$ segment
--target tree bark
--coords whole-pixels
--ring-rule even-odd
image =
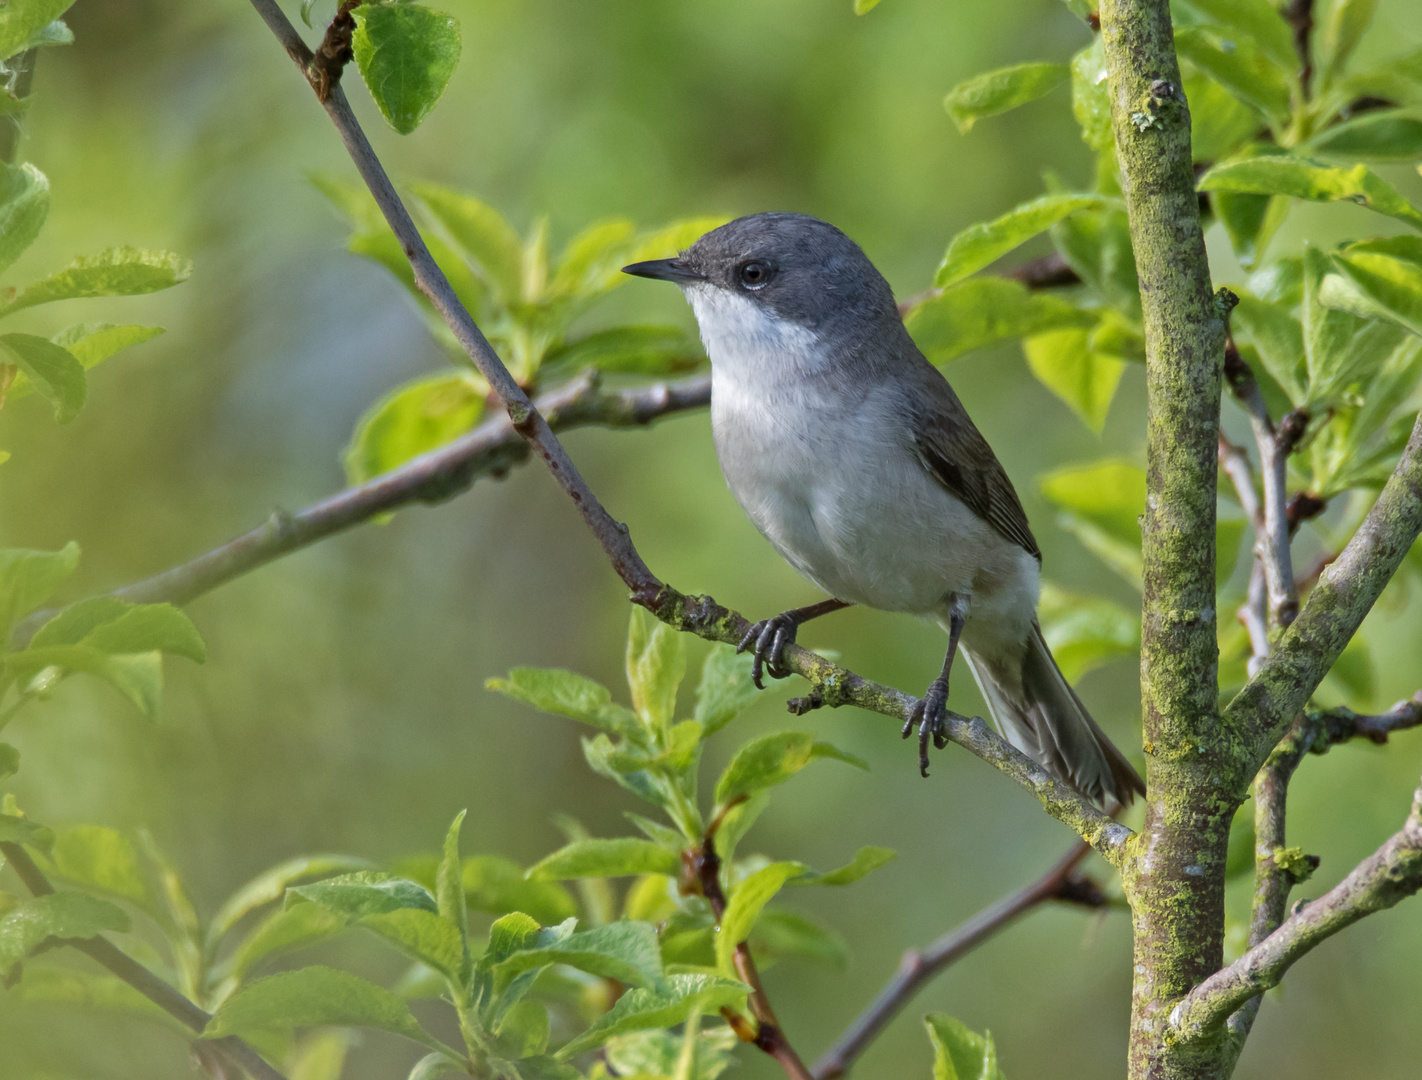
[[[1192,169],[1189,116],[1175,54],[1167,0],[1105,0],[1101,10],[1116,145],[1142,296],[1148,384],[1148,485],[1143,527],[1144,591],[1141,681],[1148,793],[1144,827],[1131,842],[1122,879],[1132,907],[1135,948],[1129,1071],[1130,1080],[1211,1080],[1228,1074],[1219,1046],[1173,1047],[1165,1039],[1170,1007],[1222,962],[1224,867],[1229,821],[1246,792],[1230,761],[1238,752],[1219,725],[1215,593],[1216,475],[1225,314],[1212,292]]]

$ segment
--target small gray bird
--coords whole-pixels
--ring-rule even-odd
[[[753,675],[759,687],[763,672],[783,678],[782,651],[806,620],[855,604],[935,618],[950,637],[944,666],[903,728],[905,738],[918,726],[920,767],[926,777],[930,736],[941,749],[950,673],[959,642],[996,723],[1008,741],[1091,799],[1128,803],[1145,786],[1129,762],[1100,729],[1062,676],[1036,622],[1041,557],[1020,501],[1002,466],[942,374],[926,360],[906,331],[888,283],[854,242],[825,221],[794,213],[764,213],[737,219],[704,235],[678,257],[627,265],[626,273],[678,283],[692,307],[712,366],[711,424],[720,465],[731,491],[754,525],[793,567],[833,598],[758,622],[740,645],[754,651]]]

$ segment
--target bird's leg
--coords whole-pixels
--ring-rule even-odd
[[[950,593],[948,602],[949,620],[949,642],[945,659],[940,675],[929,685],[922,699],[915,705],[902,729],[902,737],[908,739],[916,724],[918,728],[919,760],[921,775],[928,778],[928,740],[932,737],[935,748],[942,749],[948,744],[944,728],[951,670],[956,654],[960,637],[968,612],[968,597]]]
[[[848,602],[832,598],[819,603],[787,611],[752,625],[737,647],[738,652],[753,651],[752,679],[757,688],[764,689],[762,673],[768,673],[774,678],[785,678],[792,673],[782,665],[783,650],[787,645],[795,642],[798,626],[802,623],[852,605]]]

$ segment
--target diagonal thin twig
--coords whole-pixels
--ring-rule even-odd
[[[1098,909],[1110,903],[1094,881],[1076,872],[1079,864],[1091,849],[1085,842],[1078,842],[1037,881],[1004,897],[945,934],[923,950],[910,949],[904,955],[899,968],[879,994],[814,1066],[814,1080],[834,1080],[847,1074],[852,1063],[907,1004],[916,993],[943,970],[1026,913],[1053,899]]]
[[[102,935],[85,939],[69,939],[66,943],[87,955],[199,1036],[213,1017],[129,956]],[[235,1035],[204,1042],[202,1052],[221,1061],[241,1068],[254,1080],[284,1080],[283,1075],[267,1063],[247,1042]],[[43,873],[20,844],[0,841],[0,852],[34,896],[51,895],[55,890]]]

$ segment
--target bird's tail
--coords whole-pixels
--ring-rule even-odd
[[[962,649],[995,722],[1007,741],[1086,796],[1100,803],[1107,794],[1123,805],[1131,803],[1136,793],[1145,794],[1145,785],[1133,766],[1098,726],[1061,673],[1035,621],[1021,661],[991,658]]]

